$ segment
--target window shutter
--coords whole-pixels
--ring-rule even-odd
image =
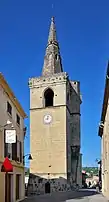
[[[8,155],[8,143],[5,143],[5,138],[6,140],[5,135],[5,131],[7,130],[4,130],[4,157],[7,157]]]
[[[15,161],[17,158],[17,134],[16,136],[16,141],[15,146],[16,144],[15,149]]]
[[[17,160],[17,134],[16,137],[16,143],[13,143],[12,146],[12,160]]]
[[[20,162],[22,162],[22,142],[18,142],[20,143]]]
[[[20,161],[20,141],[18,139],[17,144],[17,161]]]

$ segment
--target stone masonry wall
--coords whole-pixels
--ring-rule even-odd
[[[71,190],[70,186],[67,182],[66,179],[59,177],[61,178],[50,179],[49,177],[51,176],[48,176],[48,179],[43,178],[39,177],[36,175],[30,174],[29,178],[28,189],[28,195],[32,195],[45,194],[45,187],[47,182],[51,183],[50,184],[50,192],[54,192],[65,191]]]

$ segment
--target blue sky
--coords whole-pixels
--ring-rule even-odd
[[[29,97],[28,78],[34,76],[40,76],[46,47],[51,15],[55,16],[58,39],[60,46],[64,70],[69,74],[71,79],[81,81],[81,91],[83,99],[83,102],[81,106],[81,132],[82,138],[81,138],[83,158],[83,166],[96,166],[95,159],[100,157],[100,139],[98,136],[98,125],[100,120],[103,97],[107,62],[109,58],[109,0],[103,0],[61,0],[56,1],[52,0],[39,0],[27,0],[20,1],[11,0],[9,1],[0,1],[0,70],[4,75],[15,94],[21,103],[29,117]],[[28,127],[27,136],[25,139],[25,153],[29,153],[29,119],[24,122]],[[52,10],[52,3],[54,3],[54,7]],[[26,165],[29,165],[26,159]]]

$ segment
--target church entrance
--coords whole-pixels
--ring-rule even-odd
[[[50,193],[50,183],[48,182],[46,183],[45,184],[45,193]]]

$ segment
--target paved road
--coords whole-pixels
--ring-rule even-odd
[[[109,201],[105,199],[102,195],[103,194],[97,194],[96,191],[92,190],[80,190],[77,192],[62,192],[49,194],[37,196],[25,199],[23,202],[107,202]]]

